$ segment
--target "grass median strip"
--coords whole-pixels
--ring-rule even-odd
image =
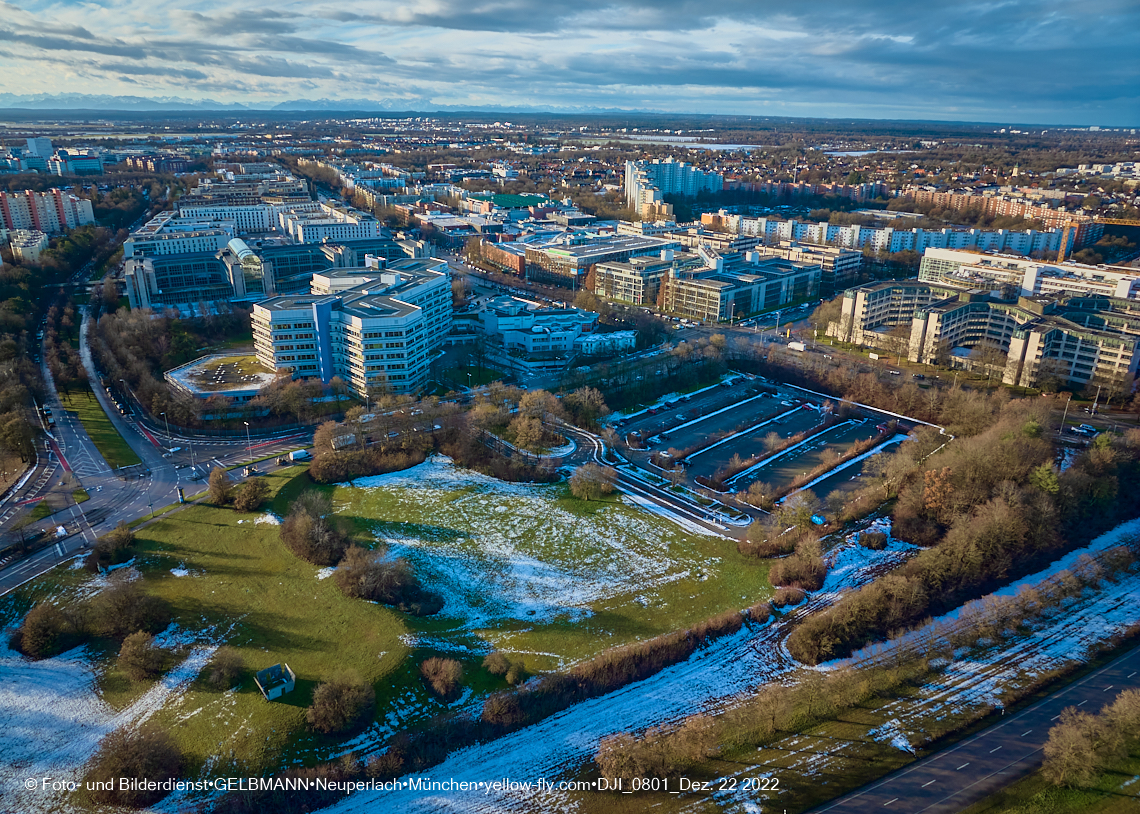
[[[140,459],[116,429],[91,391],[68,400],[67,409],[75,413],[94,444],[109,466],[116,468],[142,463]]]

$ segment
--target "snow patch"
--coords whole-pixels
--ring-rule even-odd
[[[254,520],[254,524],[264,524],[278,526],[282,523],[281,518],[272,512],[267,512]]]
[[[323,580],[333,575],[336,570],[336,566],[331,566],[329,567],[324,567],[317,571],[316,576],[317,580]]]

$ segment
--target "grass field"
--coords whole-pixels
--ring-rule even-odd
[[[349,520],[359,542],[385,542],[395,554],[407,557],[427,584],[444,595],[448,604],[439,616],[419,619],[376,604],[345,598],[327,573],[293,556],[281,543],[275,516],[203,505],[189,506],[136,531],[136,557],[125,573],[137,573],[147,591],[169,602],[176,622],[160,639],[183,661],[222,643],[238,649],[247,671],[237,691],[215,692],[199,679],[156,702],[157,683],[131,683],[114,667],[115,643],[94,642],[82,657],[91,663],[98,695],[87,702],[108,705],[107,715],[134,716],[142,704],[151,720],[173,735],[194,767],[208,767],[210,774],[242,776],[335,757],[349,747],[367,753],[391,735],[507,685],[481,668],[482,655],[494,648],[509,650],[532,671],[562,666],[615,645],[673,630],[729,608],[742,608],[768,595],[767,564],[742,559],[731,541],[689,536],[663,519],[613,499],[585,504],[569,496],[564,486],[513,486],[437,461],[377,479],[385,484],[368,488],[342,486],[332,489],[339,514]],[[347,670],[372,682],[377,694],[377,720],[348,742],[310,732],[303,718],[314,688],[324,678]],[[107,578],[72,569],[58,569],[0,599],[0,621],[11,625],[39,598],[57,601],[89,595],[105,586]],[[420,661],[439,652],[461,659],[465,667],[464,694],[449,706],[429,695],[417,673]],[[266,702],[255,688],[253,672],[283,661],[297,673],[297,690],[275,703]],[[313,485],[302,467],[267,474],[275,515],[282,516],[295,496]]]
[[[591,655],[607,647],[681,628],[730,608],[740,609],[768,596],[767,564],[740,556],[733,541],[688,535],[667,520],[625,504],[616,498],[585,503],[570,496],[564,485],[536,486],[507,484],[454,467],[444,459],[435,459],[406,472],[358,481],[369,486],[340,486],[333,495],[340,515],[350,517],[361,532],[412,563],[423,582],[446,598],[445,608],[438,616],[411,622],[426,647],[483,653],[493,648],[521,654],[529,670],[552,669]]]
[[[140,459],[121,436],[99,404],[92,392],[89,390],[72,398],[67,404],[66,409],[76,414],[85,430],[108,465],[114,468],[142,463]]]
[[[83,488],[73,490],[72,495],[77,505],[90,499],[89,493]]]
[[[473,366],[461,366],[444,371],[443,376],[457,386],[479,386],[503,379],[506,374],[498,370],[490,368],[480,368]]]

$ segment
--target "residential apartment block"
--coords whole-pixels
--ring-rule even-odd
[[[660,209],[665,195],[674,194],[692,198],[703,191],[721,191],[724,187],[724,179],[721,173],[703,171],[686,163],[668,158],[664,160],[648,160],[627,161],[625,165],[625,193],[627,205],[644,215]]]
[[[291,369],[296,377],[318,377],[326,384],[337,375],[360,397],[383,392],[415,393],[426,385],[430,360],[451,328],[451,280],[446,261],[406,258],[381,269],[378,263],[370,267],[334,270],[315,276],[310,294],[271,298],[254,304],[252,322],[257,360],[274,370]]]
[[[0,228],[8,230],[29,229],[55,235],[95,221],[91,200],[81,198],[59,189],[51,189],[41,193],[32,191],[18,192],[0,192]]]

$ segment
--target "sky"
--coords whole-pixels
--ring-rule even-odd
[[[253,2],[249,0],[184,0],[175,7],[147,0],[12,3],[0,0],[0,92],[20,95],[70,93],[189,98],[248,103],[309,99],[386,99],[400,109],[428,109],[431,105],[530,106],[546,109],[598,108],[754,115],[921,119],[1140,127],[1140,4],[1134,0],[880,0],[573,0],[340,0]]]

